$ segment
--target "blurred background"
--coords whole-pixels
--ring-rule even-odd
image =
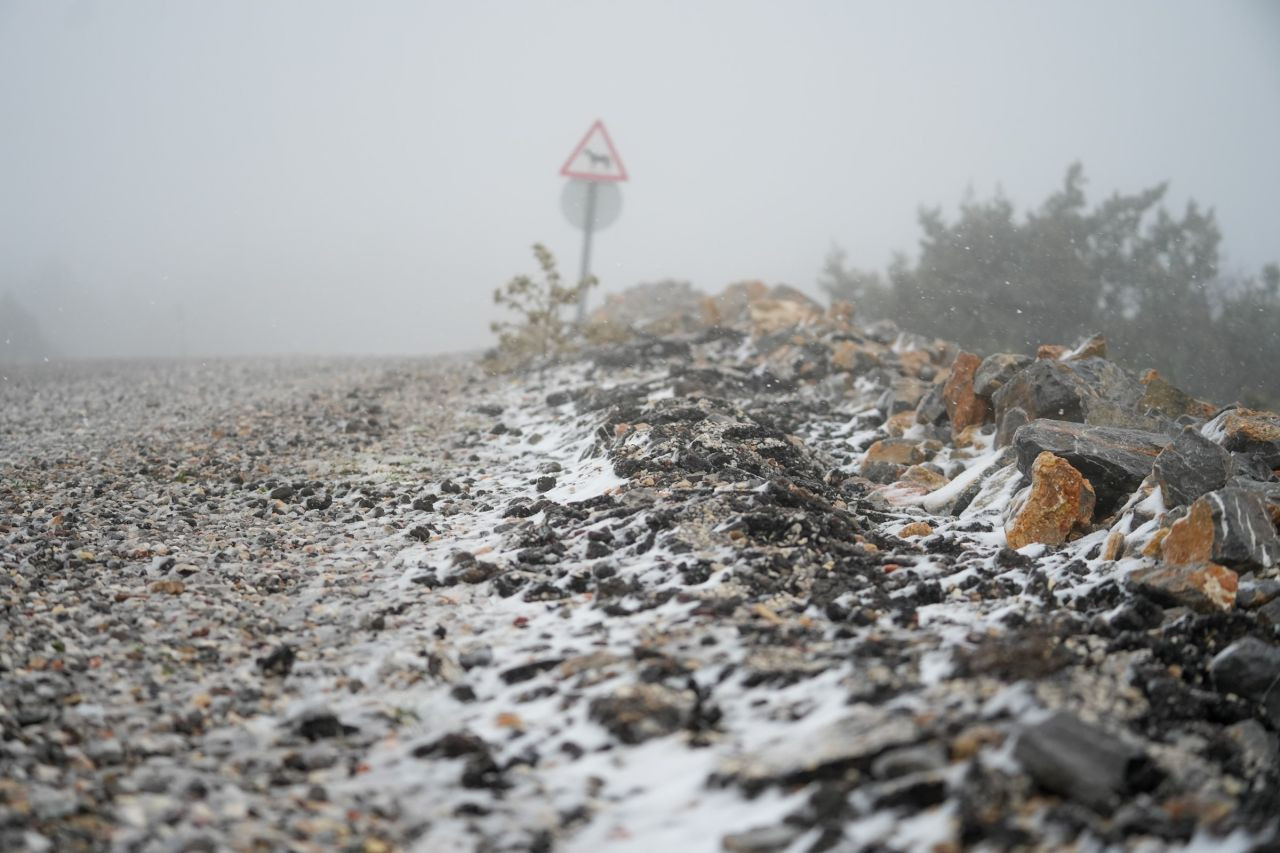
[[[671,278],[711,291],[745,278],[791,284],[822,298],[842,290],[875,308],[911,319],[910,299],[927,308],[935,334],[948,332],[946,310],[981,311],[988,295],[947,291],[964,276],[929,280],[945,252],[966,253],[984,225],[964,212],[980,208],[1007,226],[1078,189],[1088,200],[1069,208],[1085,217],[1115,193],[1132,197],[1168,181],[1142,212],[1149,224],[1165,206],[1183,238],[1214,241],[1185,262],[1210,316],[1229,292],[1266,300],[1265,265],[1280,258],[1280,4],[1271,1],[843,2],[449,2],[0,0],[0,358],[297,353],[425,353],[489,346],[494,288],[534,267],[530,244],[545,242],[567,276],[576,275],[580,235],[561,214],[559,167],[593,121],[603,119],[629,172],[619,222],[596,236],[595,267],[604,292]],[[1139,302],[1119,300],[1108,310],[1132,313]],[[1023,258],[1004,263],[1037,279]],[[1017,310],[1052,310],[1043,298]]]

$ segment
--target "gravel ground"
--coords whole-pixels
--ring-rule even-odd
[[[1122,562],[1102,558],[1103,529],[1058,552],[1006,549],[999,516],[1018,482],[994,475],[959,517],[873,498],[852,477],[877,437],[874,382],[832,404],[819,396],[725,390],[747,374],[688,370],[683,359],[580,363],[518,380],[488,377],[466,359],[167,362],[5,368],[0,391],[0,848],[20,850],[654,850],[768,851],[1053,848],[1077,839],[1087,847],[1248,849],[1269,837],[1276,744],[1250,705],[1178,682],[1204,677],[1210,652],[1256,629],[1250,617],[1125,604]],[[975,477],[1000,460],[989,435],[934,459]]]

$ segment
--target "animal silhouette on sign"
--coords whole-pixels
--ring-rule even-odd
[[[588,157],[591,167],[599,167],[607,169],[611,167],[611,158],[606,154],[599,154],[588,149],[584,149],[584,154]]]

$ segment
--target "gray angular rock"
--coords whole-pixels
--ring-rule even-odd
[[[1017,373],[1032,363],[1034,359],[1025,355],[1009,353],[995,353],[984,358],[974,376],[974,392],[977,396],[989,399]]]
[[[1116,509],[1140,484],[1151,471],[1154,460],[1163,448],[1169,444],[1170,438],[1162,434],[1111,427],[1101,427],[1056,420],[1040,419],[1027,424],[1017,430],[1013,442],[1020,470],[1028,475],[1037,456],[1045,450],[1064,459],[1088,479],[1097,496],[1097,514],[1102,517]]]
[[[1251,775],[1262,774],[1274,766],[1280,749],[1275,736],[1266,730],[1262,724],[1253,718],[1228,726],[1222,733],[1222,739],[1235,750],[1244,769]]]
[[[866,769],[875,758],[891,749],[916,743],[922,736],[920,726],[909,714],[881,707],[855,705],[848,716],[822,728],[802,739],[785,739],[750,754],[724,760],[712,780],[715,784],[737,783],[749,791],[760,790],[771,784],[790,785],[838,775],[848,769]]]
[[[1014,746],[1014,756],[1041,787],[1087,806],[1102,813],[1109,813],[1129,794],[1152,789],[1161,779],[1160,771],[1145,753],[1128,743],[1065,712],[1057,712],[1047,719],[1024,730]]]
[[[1152,468],[1156,484],[1160,486],[1166,505],[1171,507],[1187,505],[1205,493],[1221,488],[1227,483],[1232,467],[1232,461],[1229,453],[1202,435],[1198,429],[1188,426],[1183,429],[1176,438],[1157,455]]]
[[[932,387],[920,400],[917,406],[915,419],[917,423],[932,426],[937,426],[946,422],[948,418],[943,392],[943,386],[939,384]]]
[[[1215,685],[1220,691],[1232,693],[1259,703],[1273,726],[1280,727],[1280,647],[1252,637],[1247,637],[1233,643],[1215,656],[1210,663],[1210,671]]]
[[[610,695],[598,697],[592,700],[589,709],[590,718],[606,728],[623,743],[634,744],[672,733],[684,725],[693,711],[697,698],[690,690],[676,690],[657,684],[639,684],[621,688]]]
[[[1006,431],[1002,427],[1005,416],[1017,408],[1029,422],[1042,417],[1065,421],[1084,422],[1087,401],[1094,394],[1087,384],[1071,366],[1055,361],[1038,360],[1011,377],[992,396],[995,420],[1002,434]]]

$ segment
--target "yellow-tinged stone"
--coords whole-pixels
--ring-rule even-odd
[[[1073,530],[1086,526],[1091,520],[1096,498],[1092,485],[1084,476],[1066,461],[1045,450],[1038,456],[1032,466],[1032,484],[1027,500],[1005,529],[1009,547],[1016,549],[1035,543],[1058,545],[1065,543]]]
[[[907,523],[898,533],[899,538],[923,537],[933,534],[933,529],[928,523],[921,521]]]
[[[1102,555],[1103,560],[1114,561],[1119,559],[1123,556],[1125,548],[1125,536],[1120,530],[1113,530],[1108,536],[1104,544]]]
[[[921,485],[932,491],[946,485],[949,481],[945,476],[923,465],[913,465],[905,471],[898,481]]]
[[[1159,557],[1161,552],[1161,547],[1164,539],[1169,535],[1169,528],[1160,528],[1153,534],[1151,538],[1143,547],[1140,552],[1142,556],[1153,558]]]

